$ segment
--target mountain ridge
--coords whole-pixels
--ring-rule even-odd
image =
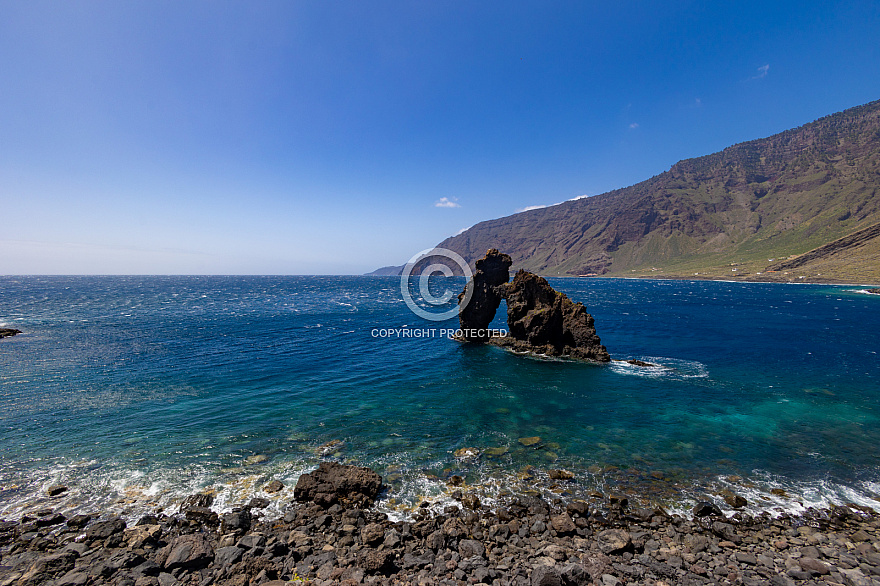
[[[880,222],[880,200],[876,197],[880,184],[880,100],[839,112],[771,136],[735,144],[715,153],[679,161],[664,172],[636,184],[587,198],[582,198],[481,222],[437,245],[457,252],[471,264],[494,247],[512,256],[515,267],[550,276],[602,275],[607,276],[652,276],[714,278],[747,276],[769,280],[824,280],[821,274],[775,276],[765,272],[766,267],[781,259],[802,254]],[[858,281],[880,282],[880,268],[868,267],[868,274],[852,275]]]

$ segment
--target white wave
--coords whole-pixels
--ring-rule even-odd
[[[648,356],[634,358],[652,365],[650,366],[640,366],[631,364],[625,360],[612,360],[610,367],[612,371],[618,374],[653,378],[688,379],[695,378],[709,378],[709,372],[707,366],[701,362],[665,357],[652,357]]]
[[[802,481],[793,481],[764,472],[758,471],[747,483],[740,480],[732,481],[725,477],[718,477],[717,482],[720,488],[730,490],[744,497],[750,503],[743,509],[754,516],[766,511],[774,517],[784,513],[796,515],[802,514],[809,509],[822,509],[850,503],[868,507],[880,511],[880,482],[862,482],[855,486],[846,485],[825,479]],[[736,511],[717,496],[711,499],[728,515]]]

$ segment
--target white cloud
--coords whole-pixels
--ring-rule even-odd
[[[700,107],[702,106],[702,102],[700,98],[695,98],[694,106],[696,107]]]
[[[515,210],[515,213],[519,213],[533,210],[540,209],[547,207],[546,205],[530,205],[532,206],[528,206],[521,208]]]
[[[770,66],[768,63],[764,65],[757,68],[758,74],[751,78],[753,79],[760,79],[766,77],[768,74]]]
[[[582,194],[561,202],[557,202],[552,204],[544,205],[534,205],[528,206],[521,208],[515,210],[515,213],[518,213],[560,205],[569,201],[574,201],[586,198],[593,197],[589,194]]]
[[[470,226],[468,227],[460,229],[455,235],[457,236],[465,232],[474,226]]]
[[[454,197],[452,198],[443,197],[433,205],[440,208],[458,208],[462,206],[457,203],[457,198]]]
[[[629,125],[630,130],[631,129],[637,129],[639,126],[639,124],[634,122]]]

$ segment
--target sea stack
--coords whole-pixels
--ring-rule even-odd
[[[593,316],[587,312],[583,304],[573,302],[563,293],[555,291],[544,278],[520,269],[516,274],[512,283],[503,287],[502,294],[507,301],[509,336],[491,338],[490,343],[518,351],[604,362],[610,361],[610,356],[596,333]]]
[[[460,311],[459,316],[462,333],[461,338],[468,341],[482,342],[489,341],[487,330],[494,317],[503,297],[499,291],[499,287],[509,282],[509,270],[512,263],[511,257],[493,248],[487,251],[486,255],[475,263],[476,271],[466,288],[458,297],[460,306],[465,299],[470,287],[472,292],[470,299]]]
[[[610,356],[596,333],[593,318],[581,303],[572,302],[565,294],[555,291],[544,278],[523,270],[518,271],[512,283],[509,283],[509,269],[512,263],[511,257],[491,248],[484,257],[475,263],[476,272],[464,291],[459,296],[459,305],[466,301],[468,288],[472,288],[471,298],[460,310],[461,339],[473,342],[485,342],[520,352],[574,358],[602,362],[610,362]],[[507,301],[509,335],[501,337],[489,337],[488,328],[502,299]]]

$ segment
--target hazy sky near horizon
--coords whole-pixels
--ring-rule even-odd
[[[0,274],[348,274],[405,262],[410,256],[480,221],[636,183],[664,171],[678,160],[714,152],[738,142],[766,136],[880,97],[880,3],[874,1],[724,2],[492,2],[283,0],[250,2],[92,1],[53,2],[0,0],[0,207],[5,226],[0,237]]]

